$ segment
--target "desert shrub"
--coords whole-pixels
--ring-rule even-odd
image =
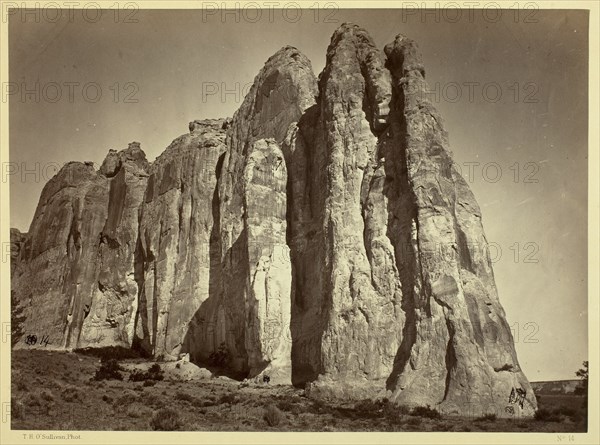
[[[126,409],[130,405],[135,402],[139,400],[139,396],[135,393],[130,391],[127,391],[119,397],[114,401],[113,405],[117,410],[122,411]]]
[[[459,431],[465,432],[469,432],[472,431],[470,427],[465,425],[464,425],[460,427]]]
[[[180,400],[192,403],[196,400],[196,398],[190,394],[179,391],[175,394],[175,398],[178,400]]]
[[[381,400],[364,399],[354,404],[354,410],[360,413],[361,417],[378,417],[383,414],[384,404]]]
[[[560,406],[554,410],[554,413],[566,416],[573,417],[575,416],[577,411],[573,408],[564,406]]]
[[[47,390],[43,390],[39,395],[35,393],[29,393],[23,400],[24,405],[29,408],[33,408],[32,412],[48,414],[55,404],[53,394]]]
[[[580,411],[576,411],[573,415],[570,416],[572,421],[576,422],[580,422],[586,420],[587,420],[587,416],[585,412]]]
[[[303,409],[302,405],[293,405],[291,408],[291,412],[292,414],[297,416],[304,412],[304,407]]]
[[[82,395],[79,389],[75,387],[69,386],[64,389],[61,395],[62,399],[67,402],[77,402],[82,401]]]
[[[495,421],[497,418],[496,414],[492,413],[487,413],[480,417],[478,417],[474,420],[477,421]]]
[[[410,414],[411,410],[410,408],[404,405],[398,405],[388,401],[386,400],[385,404],[383,408],[383,412],[386,418],[390,420],[400,420],[402,416]]]
[[[139,418],[141,415],[139,410],[137,409],[138,407],[134,405],[132,405],[128,407],[126,411],[126,415],[129,417],[135,418]]]
[[[146,377],[146,373],[138,369],[134,369],[131,373],[129,377],[129,380],[134,382],[147,380]]]
[[[14,420],[19,420],[24,418],[25,417],[24,413],[25,409],[23,404],[19,399],[18,401],[15,397],[11,397],[11,418]]]
[[[144,372],[136,368],[130,375],[128,380],[136,382],[141,381],[149,381],[147,380],[162,381],[164,378],[164,373],[160,366],[160,365],[154,363],[148,370]]]
[[[126,348],[117,346],[108,346],[110,347],[94,348],[83,348],[77,349],[73,352],[88,356],[99,357],[102,361],[115,360],[121,360],[135,358],[140,358],[140,354],[135,350],[130,348]]]
[[[110,359],[104,360],[103,358],[100,368],[96,372],[93,380],[97,381],[106,380],[123,380],[123,377],[121,373],[123,369],[115,359]]]
[[[416,417],[412,417],[408,419],[407,423],[410,425],[414,426],[418,426],[420,425],[422,421],[421,418]]]
[[[27,406],[32,407],[42,406],[42,401],[37,393],[29,393],[23,400],[23,401]]]
[[[201,408],[214,406],[218,404],[219,404],[219,402],[214,400],[206,399],[207,400],[202,400],[198,398],[195,398],[195,399],[192,403],[193,406]]]
[[[226,393],[228,394],[224,394],[219,398],[219,402],[217,403],[224,404],[228,403],[231,404],[236,403],[237,401],[236,395],[232,393]]]
[[[161,397],[157,395],[149,393],[145,393],[147,394],[144,394],[144,402],[147,406],[151,406],[157,408],[161,408],[164,404],[164,398]]]
[[[553,411],[554,410],[550,410],[543,408],[537,410],[534,416],[535,420],[541,421],[556,422],[560,422],[561,420],[561,416]]]
[[[25,392],[29,391],[29,386],[22,376],[18,375],[19,376],[13,376],[13,383],[14,383],[17,390],[20,391]]]
[[[443,422],[445,423],[441,423],[434,425],[434,431],[449,431],[451,430],[453,425],[451,423],[447,423]]]
[[[133,418],[141,418],[148,417],[152,412],[150,409],[143,405],[139,403],[134,403],[127,408],[126,413],[127,416]]]
[[[65,420],[59,420],[58,425],[58,430],[63,431],[69,431],[76,430],[78,429],[76,425],[71,418],[69,418]]]
[[[156,381],[154,380],[145,380],[143,384],[144,387],[152,387],[156,385]]]
[[[315,399],[313,400],[312,401],[312,407],[314,411],[315,412],[319,414],[325,413],[327,409],[327,405],[321,400],[319,399]]]
[[[209,357],[210,364],[220,367],[225,367],[229,364],[230,358],[230,354],[228,349],[225,343],[221,343],[217,350],[212,352]]]
[[[55,398],[52,392],[49,390],[48,390],[45,389],[41,391],[40,396],[41,399],[47,402],[52,402],[56,399]]]
[[[174,431],[180,428],[182,424],[178,413],[174,410],[170,408],[164,408],[155,412],[151,420],[150,425],[154,431]]]
[[[286,411],[291,411],[295,405],[292,403],[288,400],[282,400],[277,403],[277,407],[281,410]]]
[[[415,407],[411,410],[410,414],[414,416],[423,417],[433,419],[440,419],[441,415],[436,409],[432,409],[429,405],[425,406],[419,406]]]
[[[281,422],[284,417],[283,413],[274,405],[270,403],[265,410],[264,417],[265,420],[269,426],[277,426]]]

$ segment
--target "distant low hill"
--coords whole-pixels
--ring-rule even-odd
[[[547,381],[535,382],[530,382],[536,394],[540,395],[547,394],[573,394],[576,388],[579,384],[581,380],[576,379],[572,380]]]

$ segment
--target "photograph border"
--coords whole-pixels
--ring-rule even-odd
[[[541,9],[589,9],[588,144],[588,344],[590,368],[588,426],[588,433],[540,433],[536,432],[516,433],[494,432],[485,433],[465,432],[333,432],[189,432],[69,431],[12,430],[10,420],[11,381],[10,304],[10,261],[0,261],[0,313],[2,328],[2,340],[0,344],[0,401],[2,408],[0,443],[5,444],[79,443],[84,444],[126,443],[131,445],[172,443],[185,444],[239,443],[252,444],[297,444],[320,443],[334,444],[451,443],[477,444],[520,443],[535,444],[558,443],[590,444],[599,443],[599,361],[599,273],[600,268],[599,253],[599,132],[600,110],[599,105],[600,3],[596,1],[543,1],[525,2],[498,0],[491,2],[483,1],[478,3],[499,5],[504,8],[516,4],[534,3]],[[70,1],[37,1],[0,2],[3,16],[0,22],[0,86],[9,80],[8,35],[8,24],[4,18],[6,3],[18,4],[20,8],[68,6]],[[345,0],[333,2],[341,9],[403,8],[403,4],[419,4],[419,8],[464,7],[477,2],[416,1],[412,2],[386,1],[360,1]],[[200,9],[202,1],[164,1],[144,0],[125,2],[99,0],[88,2],[84,0],[79,4],[94,3],[111,10],[117,4],[134,3],[141,9]],[[0,189],[0,239],[3,245],[10,241],[10,207],[9,184],[2,182]],[[0,163],[9,162],[9,112],[8,101],[1,100],[0,105]],[[269,1],[237,1],[217,1],[223,8],[234,8],[246,3],[267,6]],[[68,432],[80,437],[64,441],[47,437]],[[292,2],[304,7],[332,2],[296,0]]]

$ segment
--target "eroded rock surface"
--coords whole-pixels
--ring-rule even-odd
[[[138,237],[138,213],[147,185],[149,164],[138,143],[130,143],[128,148],[115,154],[117,162],[108,170],[104,170],[108,163],[112,163],[113,154],[109,153],[99,172],[109,178],[106,219],[97,240],[98,244],[95,262],[97,278],[96,286],[89,302],[85,302],[83,307],[84,317],[81,334],[77,343],[77,347],[119,346],[128,347],[132,345],[138,302],[138,288],[135,278],[135,266],[134,262]]]
[[[21,233],[17,228],[10,228],[10,254],[11,274],[11,278],[14,273],[18,264],[20,261],[20,255],[23,250],[27,236],[27,233]]]
[[[384,59],[364,30],[352,25],[343,25],[333,36],[327,52],[327,64],[319,79],[319,99],[316,107],[304,117],[290,143],[295,158],[302,159],[304,172],[292,167],[292,256],[294,268],[294,304],[292,322],[294,345],[294,381],[312,381],[319,376],[321,390],[331,386],[338,395],[340,389],[358,397],[384,388],[382,381],[389,377],[400,342],[404,315],[401,306],[401,289],[390,240],[385,236],[387,223],[386,197],[382,193],[380,184],[376,196],[369,201],[371,166],[376,161],[378,146],[377,134],[385,125],[391,93],[390,74],[384,67]]]
[[[70,348],[113,345],[131,346],[133,323],[137,307],[137,288],[133,279],[133,255],[137,238],[137,210],[145,189],[144,168],[148,164],[143,153],[136,144],[118,153],[112,150],[108,158],[115,156],[123,161],[115,165],[110,178],[101,171],[95,171],[91,163],[72,162],[65,165],[45,186],[33,220],[19,256],[19,264],[13,269],[12,288],[26,315],[23,325],[25,334],[37,337],[36,344],[17,343],[18,347]]]
[[[253,84],[239,109],[234,115],[228,131],[227,148],[220,171],[216,211],[218,215],[217,242],[220,253],[220,288],[215,293],[210,311],[216,327],[217,344],[224,343],[232,356],[232,366],[238,370],[247,370],[250,358],[245,346],[257,344],[255,327],[251,328],[253,338],[246,339],[247,327],[252,309],[247,302],[256,298],[249,295],[254,258],[250,259],[250,254],[263,246],[253,245],[261,240],[248,233],[255,230],[254,225],[259,223],[256,217],[249,219],[245,217],[247,213],[244,174],[249,154],[257,140],[272,138],[276,144],[281,144],[287,133],[289,127],[294,126],[305,110],[313,104],[316,91],[316,81],[309,60],[294,47],[284,47],[269,59],[256,77]],[[253,372],[257,372],[261,367],[253,364]],[[287,367],[287,359],[283,359],[283,366]],[[282,333],[288,328],[281,325]],[[280,184],[278,179],[270,185]],[[252,206],[257,204],[250,201]]]
[[[287,223],[286,218],[287,205],[286,201],[287,171],[283,153],[274,139],[261,139],[254,143],[248,153],[244,169],[244,185],[245,229],[248,241],[249,287],[247,291],[246,340],[245,346],[248,354],[249,376],[255,376],[262,373],[269,376],[271,383],[291,383],[291,336],[290,329],[291,307],[291,284],[292,276],[289,249],[286,242]]]
[[[536,407],[534,395],[518,364],[511,334],[497,294],[479,208],[466,182],[454,168],[441,118],[428,99],[423,66],[415,43],[401,36],[385,48],[386,60],[363,29],[346,23],[331,38],[325,70],[320,74],[318,105],[306,113],[286,141],[299,162],[290,168],[292,209],[291,216],[294,278],[292,323],[294,381],[311,381],[310,392],[316,396],[354,397],[386,396],[397,403],[411,406],[430,405],[455,414],[492,411],[503,417],[519,410],[519,415],[531,415]],[[526,394],[523,407],[509,402],[516,389]]]
[[[48,338],[53,348],[117,345],[138,348],[153,356],[173,361],[182,356],[196,363],[214,366],[237,377],[269,377],[271,382],[306,385],[310,397],[372,398],[385,397],[402,406],[430,405],[450,414],[532,415],[536,407],[534,394],[518,363],[511,333],[498,297],[478,203],[453,163],[441,117],[427,98],[424,67],[416,44],[401,34],[381,52],[364,29],[347,23],[335,31],[328,48],[326,65],[317,82],[308,59],[293,47],[284,47],[266,62],[233,119],[197,120],[150,165],[136,142],[120,153],[111,149],[98,172],[88,163],[68,163],[45,187],[28,234],[11,231],[12,291],[24,313],[23,333]]]
[[[210,303],[209,298],[219,287],[217,235],[215,231],[214,207],[218,165],[225,148],[225,133],[223,129],[224,120],[204,120],[190,124],[190,132],[174,140],[152,165],[144,198],[140,210],[139,235],[136,257],[136,280],[140,289],[138,318],[136,328],[136,343],[152,355],[175,359],[183,348],[190,352],[194,359],[206,358],[218,345],[220,340],[214,320],[201,314]]]

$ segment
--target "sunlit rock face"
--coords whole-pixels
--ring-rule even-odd
[[[284,47],[266,61],[236,114],[230,119],[197,119],[150,165],[137,142],[122,151],[111,150],[97,172],[91,163],[68,163],[45,187],[28,233],[11,230],[11,277],[13,294],[22,311],[24,337],[15,347],[71,348],[113,346],[133,347],[155,357],[172,360],[186,353],[193,362],[216,366],[240,378],[268,377],[272,383],[304,385],[309,396],[357,399],[385,397],[401,406],[431,405],[447,414],[466,415],[531,416],[537,407],[534,394],[518,363],[511,333],[497,294],[479,207],[468,186],[455,167],[441,117],[428,99],[425,72],[417,45],[401,34],[381,52],[364,28],[344,23],[332,36],[324,69],[317,79],[307,58],[293,47]]]
[[[401,148],[401,155],[396,157],[388,151],[390,159],[406,179],[411,205],[412,235],[414,256],[411,297],[406,302],[407,323],[394,369],[388,380],[388,387],[393,393],[392,400],[403,404],[438,405],[447,412],[465,413],[468,406],[508,416],[517,411],[522,415],[532,415],[536,408],[535,396],[530,385],[519,366],[510,329],[499,301],[479,207],[466,182],[455,167],[450,154],[447,134],[438,113],[426,97],[425,72],[417,45],[402,34],[384,48],[393,84],[389,129],[382,137],[384,146]],[[522,404],[515,404],[511,394],[523,391],[526,395]]]
[[[136,252],[136,281],[139,287],[139,306],[135,334],[135,344],[156,357],[175,358],[182,352],[190,351],[197,358],[207,356],[213,349],[214,342],[210,335],[215,331],[210,319],[198,320],[197,313],[209,303],[209,298],[216,288],[218,279],[215,263],[218,254],[214,246],[216,241],[214,212],[215,190],[217,182],[217,167],[225,148],[225,120],[207,120],[190,123],[190,132],[174,140],[166,150],[155,160],[150,169],[147,188],[139,211],[139,233]],[[203,329],[198,335],[190,335],[190,330]]]
[[[427,99],[424,67],[416,43],[400,35],[380,53],[364,29],[345,23],[334,33],[327,54],[327,64],[319,79],[319,96],[316,105],[307,111],[286,141],[297,162],[289,166],[292,208],[288,216],[291,226],[291,254],[294,277],[292,320],[293,348],[292,363],[294,381],[309,382],[312,395],[360,398],[377,395],[407,406],[430,405],[454,414],[493,412],[501,416],[532,415],[536,407],[534,394],[517,361],[511,333],[498,299],[479,208],[468,186],[454,166],[440,115]],[[525,395],[522,405],[514,402],[520,392]]]
[[[138,237],[138,208],[145,190],[148,163],[138,144],[131,144],[128,148],[119,152],[112,150],[100,170],[96,171],[92,163],[71,162],[65,165],[45,186],[28,233],[20,250],[18,263],[14,268],[11,286],[26,315],[23,325],[25,335],[38,337],[35,344],[16,343],[18,347],[72,348],[91,346],[119,345],[129,347],[131,344],[139,291],[133,278],[135,245]],[[103,167],[112,163],[110,169]]]

